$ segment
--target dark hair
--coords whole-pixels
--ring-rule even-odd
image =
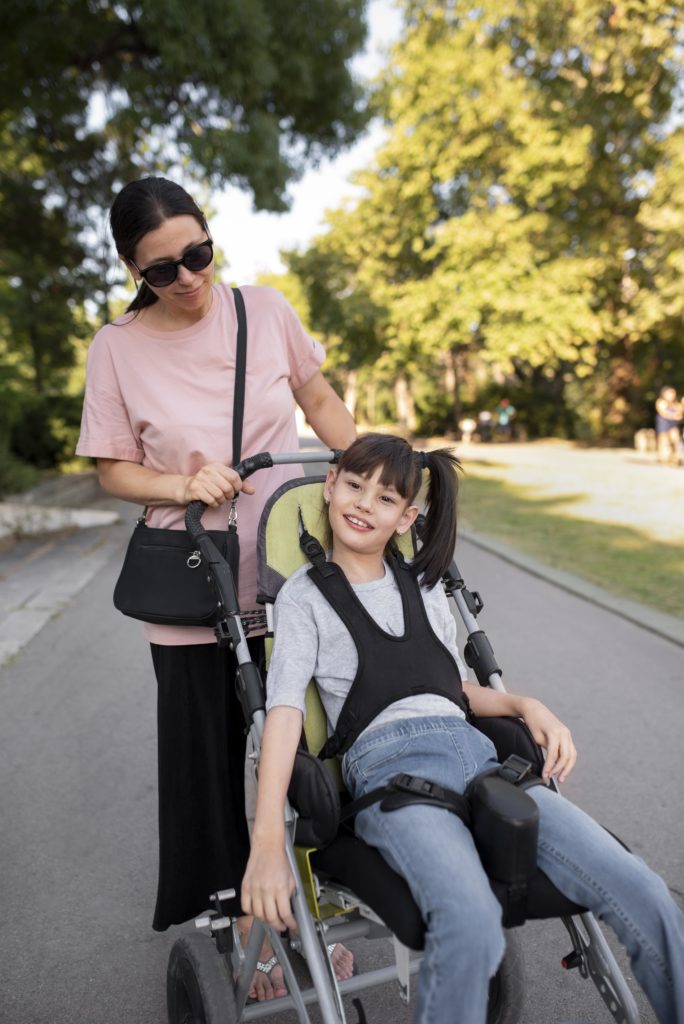
[[[146,234],[157,229],[167,220],[176,216],[192,216],[204,230],[208,230],[205,217],[191,196],[178,184],[161,177],[147,177],[127,184],[118,194],[110,210],[110,224],[117,251],[126,261],[132,262],[137,245]],[[135,296],[126,312],[139,310],[158,301],[157,296],[142,280]]]
[[[460,464],[452,449],[444,448],[426,452],[415,452],[406,440],[397,436],[371,433],[359,437],[342,453],[337,469],[369,477],[381,466],[380,484],[393,487],[411,505],[421,489],[424,467],[430,472],[426,500],[425,524],[421,533],[422,545],[411,566],[416,575],[423,575],[423,584],[429,588],[435,585],[448,568],[452,559],[456,540],[458,479],[456,470],[460,469]]]

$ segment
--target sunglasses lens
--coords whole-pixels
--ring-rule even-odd
[[[166,287],[175,281],[178,275],[178,264],[180,263],[193,273],[203,270],[213,261],[213,250],[212,243],[208,241],[188,251],[180,261],[161,263],[145,269],[143,273],[146,282],[154,287]]]
[[[156,265],[145,270],[145,278],[149,284],[155,287],[165,287],[172,283],[177,277],[177,266],[173,263],[169,262]]]
[[[205,269],[211,262],[213,258],[213,252],[211,244],[207,243],[203,243],[186,254],[182,262],[186,268],[192,271],[199,271]]]

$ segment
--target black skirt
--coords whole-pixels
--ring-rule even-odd
[[[201,914],[209,907],[209,896],[220,889],[235,888],[237,896],[227,908],[230,914],[240,914],[240,886],[249,851],[244,795],[245,722],[235,690],[236,660],[231,650],[211,644],[168,646],[150,645],[158,686],[159,880],[153,927],[157,932]],[[250,640],[253,658],[259,662],[264,643]]]

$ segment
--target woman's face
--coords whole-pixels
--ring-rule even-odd
[[[206,229],[191,215],[180,215],[168,219],[158,228],[145,234],[136,247],[133,258],[137,267],[144,271],[154,264],[178,260],[189,250],[205,241],[208,236]],[[148,286],[171,314],[205,314],[211,303],[211,290],[213,278],[213,261],[201,271],[191,271],[179,263],[175,281],[164,287],[155,287],[147,282]],[[128,265],[135,280],[140,281],[140,275],[134,266]]]

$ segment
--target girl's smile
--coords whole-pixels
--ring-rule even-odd
[[[353,527],[364,531],[368,531],[374,529],[374,527],[366,521],[359,518],[353,515],[345,515],[346,521]]]

